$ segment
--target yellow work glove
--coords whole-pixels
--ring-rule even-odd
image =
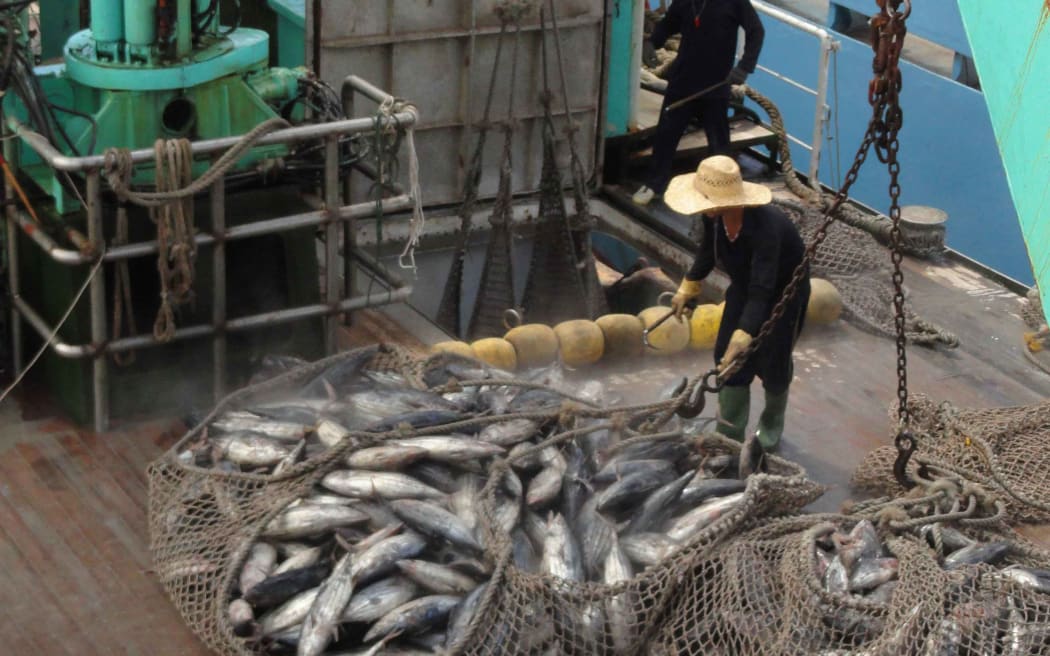
[[[718,368],[719,372],[723,371],[731,364],[735,357],[747,348],[752,341],[752,336],[746,332],[740,329],[736,329],[732,334],[728,345],[722,359],[719,363]]]
[[[676,318],[680,318],[685,314],[686,306],[690,301],[698,297],[701,292],[701,282],[683,278],[678,289],[672,298],[671,305]]]

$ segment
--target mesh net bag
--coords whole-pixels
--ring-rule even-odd
[[[418,360],[400,348],[381,345],[346,352],[287,372],[277,377],[233,393],[220,402],[209,416],[148,468],[150,548],[157,576],[189,627],[211,648],[220,654],[236,655],[253,653],[245,641],[235,636],[226,613],[229,593],[244,560],[262,528],[284,508],[311,488],[325,473],[338,465],[348,452],[377,440],[374,434],[353,435],[343,445],[297,465],[280,475],[270,476],[205,469],[180,461],[178,454],[198,437],[211,419],[226,410],[280,392],[339,362],[364,361],[371,370],[397,372],[409,378],[418,378]]]
[[[228,612],[246,560],[265,529],[290,504],[306,496],[325,475],[345,466],[347,455],[387,439],[469,432],[508,418],[522,418],[567,427],[583,422],[625,425],[667,409],[667,404],[607,410],[566,400],[554,407],[497,416],[474,416],[462,421],[412,430],[402,425],[387,433],[352,431],[335,447],[272,476],[201,468],[183,457],[220,414],[284,394],[335,365],[355,362],[374,372],[393,372],[420,390],[426,389],[430,371],[457,358],[445,354],[422,359],[396,347],[377,346],[341,354],[288,372],[230,395],[203,421],[149,468],[149,515],[151,550],[157,575],[189,627],[216,653],[234,656],[266,652],[266,643],[239,638]],[[499,514],[490,503],[497,482],[509,466],[509,459],[494,460],[479,507],[488,585],[464,640],[458,641],[458,653],[548,653],[637,654],[644,634],[653,630],[687,563],[755,518],[796,512],[820,495],[824,488],[808,480],[800,467],[771,455],[765,472],[749,476],[739,502],[720,510],[694,539],[636,576],[616,585],[570,582],[517,569],[510,562],[511,538],[497,523]],[[717,436],[690,437],[680,431],[633,437],[637,440],[674,440],[687,444],[697,458],[739,456],[740,446]],[[545,444],[563,444],[588,428],[554,431]],[[499,382],[541,392],[549,386],[503,378]]]
[[[812,276],[826,279],[833,283],[842,297],[844,316],[858,326],[877,335],[895,337],[894,311],[889,252],[870,234],[859,228],[838,221],[829,229],[826,239],[815,255],[811,270]],[[958,340],[954,335],[923,319],[906,307],[906,338],[913,343],[924,345],[940,344],[951,347],[957,346]],[[788,215],[798,228],[805,242],[811,243],[823,222],[823,215],[819,210],[800,203],[776,199],[775,204]]]
[[[1022,572],[1039,572],[1050,562],[1047,555],[992,519],[975,519],[975,523],[951,530],[948,516],[890,521],[889,516],[909,517],[904,507],[885,506],[849,515],[813,515],[776,519],[737,535],[695,559],[681,575],[673,603],[645,653],[654,655],[745,654],[767,655],[1030,654],[1050,654],[1047,625],[1050,600],[1041,581],[1018,582]],[[830,590],[823,580],[818,543],[857,527],[862,519],[868,520],[881,546],[879,561],[892,570],[893,578],[881,581],[885,594]],[[947,567],[947,561],[927,536],[933,526],[984,544],[1001,544],[1001,562]]]
[[[946,402],[938,405],[922,394],[914,395],[909,403],[912,428],[918,435],[918,446],[910,464],[913,475],[918,465],[924,463],[935,472],[953,473],[1000,492],[1005,501],[1010,518],[1015,521],[1040,523],[1050,521],[1050,504],[1046,503],[1050,490],[1046,474],[1050,461],[1046,445],[1050,437],[1050,404],[985,409],[957,408]],[[898,495],[902,490],[891,472],[897,453],[895,447],[880,447],[867,455],[854,472],[852,482],[859,489],[881,495]]]
[[[490,556],[497,564],[495,573],[464,638],[452,648],[452,653],[475,655],[554,654],[623,655],[644,653],[651,636],[658,630],[664,614],[686,580],[694,562],[754,521],[796,512],[819,496],[824,489],[806,478],[802,467],[776,457],[770,457],[768,473],[750,475],[742,502],[724,514],[673,554],[626,581],[611,584],[581,583],[521,570],[511,562],[514,546],[507,535],[501,532],[495,512],[494,490],[498,488],[503,471],[497,466],[485,487],[482,522],[491,546]],[[700,438],[700,450],[707,455],[739,454],[740,446],[715,434]]]

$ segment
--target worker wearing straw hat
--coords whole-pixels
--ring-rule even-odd
[[[728,154],[730,150],[730,132],[727,114],[730,96],[730,85],[743,85],[749,74],[755,71],[764,39],[764,27],[750,0],[675,0],[652,30],[650,41],[654,47],[662,47],[671,35],[681,33],[681,40],[677,55],[667,74],[668,83],[653,140],[653,151],[648,179],[631,197],[638,205],[646,205],[663,194],[671,177],[673,157],[682,136],[693,117],[699,118],[704,129],[710,154]],[[744,49],[740,61],[735,65],[739,29],[744,31]]]
[[[804,256],[805,246],[796,227],[784,213],[771,204],[772,192],[764,186],[743,181],[739,167],[733,159],[717,155],[703,160],[695,173],[672,178],[665,195],[665,203],[677,213],[700,216],[703,225],[701,245],[697,257],[671,302],[677,313],[683,312],[687,302],[700,295],[701,282],[716,265],[731,278],[714,353],[716,363],[723,371],[736,356],[747,348],[766,320]],[[734,439],[743,440],[750,410],[750,385],[757,374],[765,390],[765,404],[756,433],[764,449],[776,448],[782,435],[790,385],[793,377],[792,351],[803,324],[810,291],[808,270],[796,293],[767,339],[736,373],[729,377],[719,395],[719,409],[723,424],[721,432]]]

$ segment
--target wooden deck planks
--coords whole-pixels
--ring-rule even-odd
[[[144,463],[159,455],[160,443],[140,435],[111,435],[100,437],[70,430],[40,439],[31,444],[20,444],[0,454],[0,479],[5,482],[0,507],[0,527],[5,537],[0,543],[0,569],[13,573],[6,588],[18,592],[18,597],[0,592],[4,607],[3,622],[20,630],[3,632],[12,637],[5,650],[19,643],[25,649],[9,653],[72,654],[204,654],[209,653],[185,626],[149,569]]]

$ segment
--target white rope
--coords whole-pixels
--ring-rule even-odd
[[[419,178],[419,163],[414,138],[414,125],[405,128],[405,141],[407,152],[409,180],[409,195],[413,203],[412,215],[409,224],[409,232],[406,244],[398,259],[400,268],[412,270],[413,276],[417,276],[417,267],[414,255],[425,226],[425,217],[422,205],[422,193]],[[390,98],[380,104],[379,111],[389,122],[395,111],[408,111],[415,114],[417,110],[412,106]]]
[[[100,269],[104,261],[100,255],[75,297],[45,342],[37,352],[27,366],[20,372],[16,378],[0,395],[1,404],[7,397],[21,382],[27,374],[48,349],[63,326],[68,319]]]

